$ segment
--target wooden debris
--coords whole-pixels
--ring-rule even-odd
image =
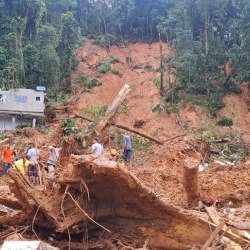
[[[235,216],[234,217],[229,219],[227,223],[230,225],[231,225],[238,229],[243,230],[250,230],[250,221],[242,221],[242,219],[241,218],[237,220]]]
[[[217,212],[215,208],[215,207],[212,206],[210,207],[205,206],[205,209],[207,213],[208,213],[210,217],[214,224],[215,223],[217,225],[219,224],[222,219],[221,217]]]
[[[1,216],[0,217],[0,225],[19,225],[25,222],[26,220],[27,222],[28,216],[21,211],[14,211],[16,212],[12,212],[5,214],[7,215]]]
[[[207,250],[207,249],[212,243],[216,238],[217,236],[220,232],[224,226],[225,225],[225,221],[222,220],[212,233],[201,249],[202,250]]]
[[[136,130],[120,124],[112,123],[108,122],[109,125],[117,126],[116,127],[130,132],[134,134],[136,134],[140,136],[156,143],[163,146],[164,142],[150,136],[144,133],[140,132]],[[95,122],[95,121],[87,117],[80,115],[76,114],[78,113],[73,113],[75,114],[74,118],[80,118],[86,120],[90,122]]]
[[[113,102],[109,107],[107,111],[105,113],[104,117],[99,121],[97,127],[96,125],[96,130],[100,133],[106,126],[110,120],[112,118],[119,108],[124,101],[131,90],[130,91],[130,86],[127,84],[125,84],[122,88]]]
[[[222,228],[222,230],[225,236],[226,237],[239,244],[243,246],[245,245],[249,245],[250,243],[250,241],[247,240],[234,233],[230,231],[226,231],[229,229],[224,230],[226,229]],[[199,220],[201,223],[205,223],[205,224],[210,226],[211,228],[215,229],[218,225],[215,224],[202,218],[199,218]]]
[[[6,144],[10,143],[10,139],[8,138],[5,139],[1,141],[0,142],[0,146],[6,145]]]

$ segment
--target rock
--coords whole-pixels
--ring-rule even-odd
[[[110,152],[112,156],[116,156],[117,154],[117,150],[115,148],[111,148],[113,149],[110,149]]]

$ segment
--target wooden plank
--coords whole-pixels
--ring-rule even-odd
[[[239,244],[243,246],[243,245],[247,245],[250,244],[250,241],[247,240],[234,233],[230,231],[228,231],[223,228],[222,229],[223,233],[224,231],[224,236]],[[213,228],[214,230],[217,226],[217,225],[200,217],[198,221],[202,223],[208,225],[206,226]]]
[[[225,221],[221,220],[219,224],[212,233],[201,249],[202,250],[207,250],[207,249],[212,243],[220,232],[224,226],[225,225]]]
[[[207,213],[208,213],[210,217],[214,224],[215,223],[217,225],[219,224],[222,219],[217,212],[215,208],[211,206],[212,207],[206,207],[205,205],[205,209]]]

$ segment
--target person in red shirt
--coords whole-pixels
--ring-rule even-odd
[[[7,174],[7,172],[11,165],[12,159],[13,151],[10,147],[10,145],[7,145],[6,148],[5,147],[2,153],[3,169],[2,173],[5,175]]]

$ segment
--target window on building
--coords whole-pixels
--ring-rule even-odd
[[[36,101],[40,101],[40,97],[36,97]]]
[[[16,95],[15,98],[15,102],[18,103],[27,103],[27,96],[22,96]]]

